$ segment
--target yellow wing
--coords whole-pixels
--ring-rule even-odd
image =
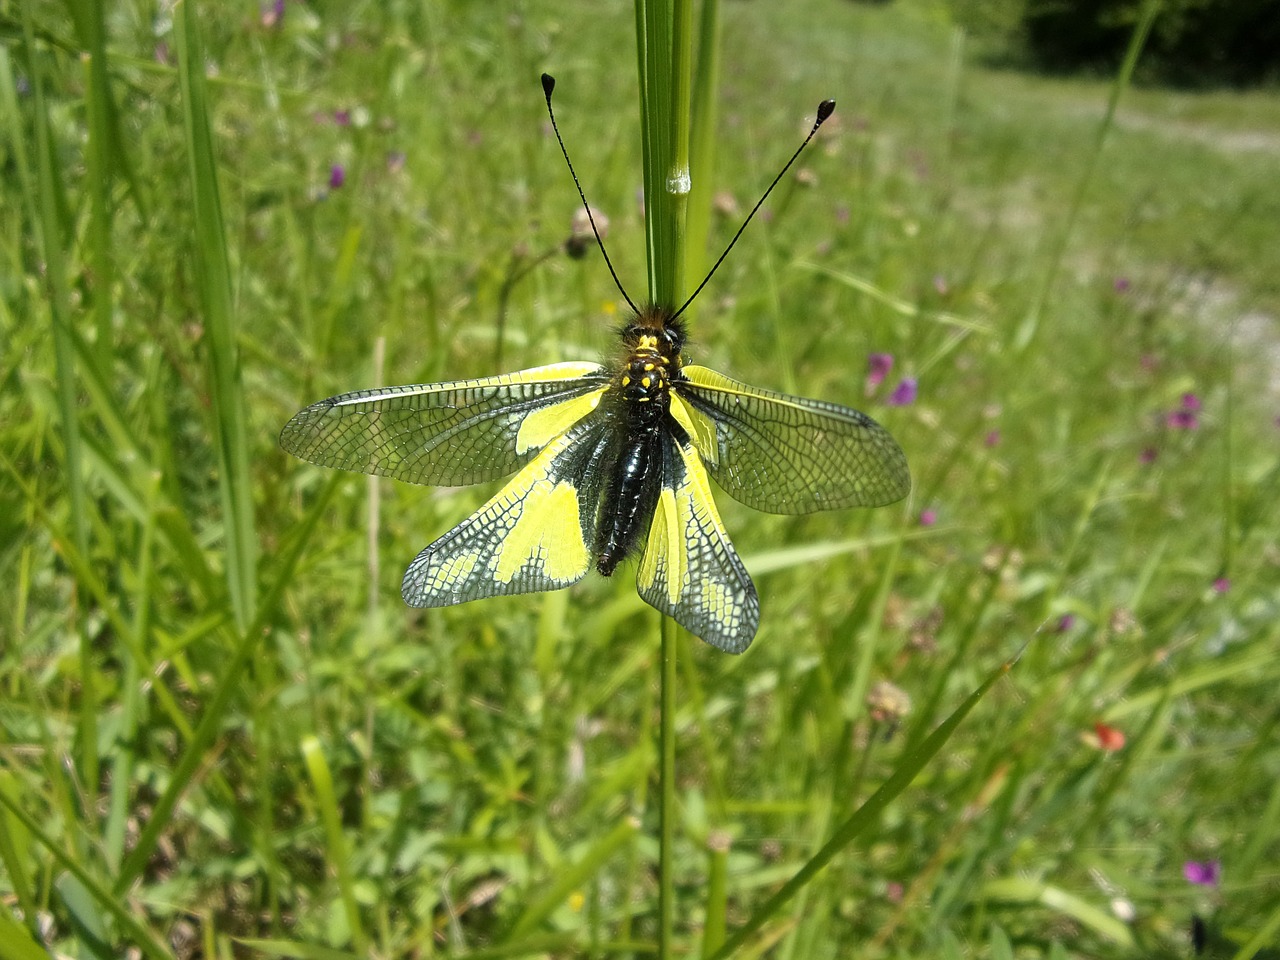
[[[773,513],[798,514],[855,506],[879,506],[903,499],[911,488],[906,457],[893,437],[870,417],[848,407],[771,392],[732,379],[707,368],[693,365],[682,368],[683,378],[673,380],[672,414],[692,437],[712,477],[729,495],[753,508]]]
[[[591,566],[593,539],[604,471],[592,467],[608,444],[608,422],[598,415],[584,419],[554,439],[479,511],[424,549],[407,569],[402,584],[402,596],[408,604],[421,607],[445,606],[488,597],[560,589],[580,580]]]
[[[594,409],[609,382],[600,364],[570,361],[487,378],[357,391],[333,397],[306,408],[291,419],[281,432],[280,445],[293,455],[319,465],[391,477],[409,482],[449,486],[472,484],[505,477],[530,461],[538,450]]]
[[[730,653],[742,653],[752,641],[759,624],[759,600],[751,579],[728,539],[713,501],[705,469],[691,439],[681,429],[665,436],[662,486],[637,575],[638,592],[645,601],[715,647]]]

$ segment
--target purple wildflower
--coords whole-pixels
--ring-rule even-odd
[[[889,406],[904,406],[913,404],[917,398],[918,388],[917,378],[909,377],[902,380],[887,400]]]
[[[1183,866],[1183,875],[1188,882],[1195,885],[1217,887],[1221,877],[1221,862],[1216,860],[1202,862],[1194,861],[1186,861]]]
[[[1229,591],[1231,584],[1230,579],[1224,576],[1220,576],[1213,581],[1212,587],[1215,593],[1220,594],[1224,594]]]
[[[919,521],[920,525],[927,527],[934,525],[937,520],[937,510],[930,508],[925,510],[920,514]]]
[[[1076,618],[1074,614],[1070,613],[1064,613],[1059,618],[1055,628],[1056,632],[1061,634],[1070,631],[1075,624]]]
[[[993,448],[999,445],[1001,438],[1001,431],[998,429],[993,429],[987,433],[984,439],[984,445],[989,448]]]
[[[1114,278],[1113,285],[1114,292],[1123,294],[1129,290],[1131,285],[1129,278],[1122,276]]]
[[[1139,455],[1139,462],[1144,465],[1148,465],[1155,462],[1158,456],[1157,448],[1148,446],[1143,449]]]
[[[1202,403],[1196,394],[1188,392],[1184,394],[1181,400],[1181,409],[1188,412],[1199,412],[1202,408]]]
[[[1198,418],[1194,410],[1189,410],[1184,408],[1168,413],[1165,418],[1165,425],[1173,429],[1179,429],[1192,430],[1198,428],[1199,424]]]
[[[334,163],[331,168],[328,184],[331,190],[336,190],[340,188],[345,184],[346,176],[344,167],[340,164]]]
[[[865,389],[867,395],[872,395],[891,371],[893,367],[894,361],[892,354],[884,353],[870,353],[868,357],[868,370]]]
[[[350,125],[351,121],[351,114],[349,110],[345,109],[338,109],[333,112],[333,119],[336,125],[342,127],[346,127]]]

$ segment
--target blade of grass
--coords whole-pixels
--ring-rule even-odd
[[[139,725],[140,698],[139,693],[141,663],[130,649],[124,653],[124,674],[122,682],[122,709],[121,724],[113,753],[108,812],[104,830],[104,850],[107,863],[112,870],[118,870],[123,858],[130,792],[132,783],[136,733]],[[134,602],[133,635],[136,647],[141,648],[150,632],[151,603],[152,549],[156,525],[154,510],[148,512],[142,533],[138,565],[138,587]],[[158,477],[153,477],[151,489],[146,499],[149,504],[159,485]]]
[[[50,954],[40,947],[26,928],[11,918],[6,907],[0,907],[0,960],[49,960]]]
[[[35,878],[28,874],[26,853],[28,838],[22,827],[21,822],[7,813],[0,813],[0,863],[4,866],[12,891],[33,935],[39,934],[37,905],[33,895],[36,888]],[[7,770],[0,770],[0,792],[4,792],[11,802],[16,802],[19,788],[18,780]]]
[[[1260,952],[1264,947],[1274,944],[1276,935],[1280,930],[1280,906],[1277,906],[1249,940],[1245,942],[1233,956],[1231,960],[1248,960],[1257,956],[1261,956]]]
[[[713,832],[707,841],[708,860],[706,901],[705,906],[703,940],[700,956],[705,960],[722,945],[726,937],[728,856],[731,841],[727,833]]]
[[[86,181],[90,202],[88,234],[93,276],[93,312],[96,330],[95,346],[100,363],[110,369],[113,347],[112,314],[113,307],[114,265],[111,248],[112,219],[109,199],[112,181],[111,167],[108,161],[111,134],[108,129],[108,97],[105,51],[102,41],[101,9],[99,3],[90,3],[93,13],[95,44],[83,59],[85,79],[88,132],[86,155]]]
[[[1108,101],[1103,118],[1099,125],[1083,171],[1074,191],[1061,227],[1053,241],[1047,268],[1013,340],[1013,348],[1020,354],[1032,343],[1038,331],[1044,307],[1050,296],[1070,238],[1108,134],[1113,124],[1115,112],[1121,95],[1128,87],[1139,57],[1159,11],[1162,0],[1146,0],[1129,42],[1123,62],[1111,86]]]
[[[992,880],[983,886],[982,895],[992,899],[1024,904],[1037,904],[1071,919],[1101,936],[1125,947],[1135,947],[1134,938],[1128,926],[1102,909],[1063,889],[1027,878],[1014,877]]]
[[[716,158],[718,107],[721,20],[719,0],[703,0],[700,11],[697,61],[692,94],[692,140],[690,146],[691,187],[686,212],[686,277],[700,278],[705,274],[709,258],[708,245],[713,191],[712,184]]]
[[[328,859],[336,874],[353,947],[358,955],[368,955],[369,943],[361,922],[359,907],[355,896],[354,882],[331,773],[318,740],[311,735],[302,741],[301,751],[312,783],[324,826],[328,851]]]
[[[905,753],[898,767],[885,783],[847,820],[837,828],[831,839],[776,893],[747,920],[712,956],[712,960],[730,956],[786,904],[797,893],[814,879],[820,871],[867,829],[874,825],[890,802],[905,790],[924,767],[944,746],[965,718],[996,682],[1008,672],[1016,661],[1017,657],[999,666],[936,730],[917,747]]]
[[[90,525],[82,456],[74,354],[70,331],[71,322],[70,301],[63,247],[63,221],[58,208],[65,205],[44,89],[44,82],[35,46],[33,1],[25,0],[21,6],[24,44],[30,67],[30,80],[34,103],[39,218],[35,225],[44,261],[54,346],[60,427],[71,516],[71,534],[79,554],[88,555]],[[97,752],[97,710],[94,695],[96,685],[91,638],[75,624],[77,613],[74,603],[69,610],[69,630],[80,638],[80,667],[79,773],[86,790],[95,795],[99,779],[99,760]],[[83,812],[91,819],[95,805],[90,801]]]
[[[247,418],[242,389],[236,318],[233,309],[230,270],[209,114],[200,26],[194,0],[183,0],[175,12],[174,33],[179,69],[196,238],[195,275],[205,328],[209,340],[210,390],[219,463],[219,483],[226,539],[228,584],[237,627],[243,634],[256,615],[256,545],[251,482],[248,459]]]
[[[62,873],[54,881],[53,886],[69,917],[83,956],[95,960],[111,960],[116,954],[108,942],[109,935],[106,924],[88,890],[71,874]]]

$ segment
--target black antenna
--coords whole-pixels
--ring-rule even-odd
[[[621,283],[604,246],[582,188],[577,177],[563,140],[558,130],[551,102],[552,94],[555,84],[555,78],[543,72],[541,79],[548,111],[552,125],[563,155],[581,199],[596,240],[616,286],[634,313],[638,314],[641,312],[629,296]]]
[[[707,284],[742,234],[756,213],[796,159],[812,139],[823,122],[831,116],[835,108],[835,101],[827,98],[818,105],[815,123],[808,135],[776,177],[748,215],[724,251],[703,280],[683,304],[671,315],[670,320],[674,320],[684,312]],[[547,79],[544,74],[544,86]]]

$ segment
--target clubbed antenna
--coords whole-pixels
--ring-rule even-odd
[[[685,311],[706,285],[727,256],[754,216],[800,154],[812,139],[823,122],[831,116],[835,108],[835,101],[827,98],[818,105],[816,119],[810,132],[781,170],[747,216],[726,248],[699,285],[683,304],[676,310],[671,319],[678,317]],[[549,78],[544,75],[544,88]],[[548,91],[548,104],[550,95]]]
[[[553,129],[563,155],[581,199],[597,243],[607,265],[615,284],[634,313],[640,313],[639,309],[631,299],[620,281],[606,250],[589,206],[556,123],[551,101],[556,79],[543,72],[541,79],[549,115]]]

